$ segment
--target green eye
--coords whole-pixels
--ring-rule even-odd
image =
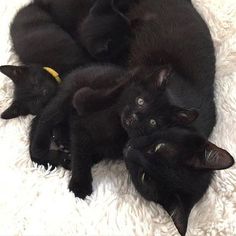
[[[144,99],[140,97],[139,96],[136,100],[137,105],[142,106],[144,105]]]
[[[152,118],[149,122],[152,127],[156,127],[157,126],[157,122],[153,119]]]

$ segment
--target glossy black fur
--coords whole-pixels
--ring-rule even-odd
[[[20,61],[25,64],[37,64],[43,66],[48,66],[58,71],[60,74],[69,72],[77,67],[91,62],[91,58],[81,45],[73,40],[70,34],[65,31],[58,25],[54,21],[53,17],[46,11],[39,6],[33,3],[32,3],[27,6],[19,10],[12,22],[10,32],[14,50],[19,57]]]
[[[168,128],[161,132],[157,132],[149,136],[145,136],[130,140],[124,153],[124,159],[132,180],[136,188],[145,199],[159,203],[164,207],[171,216],[175,224],[181,235],[185,235],[189,215],[192,208],[195,204],[203,196],[212,180],[213,174],[213,170],[225,169],[231,167],[234,163],[233,157],[226,151],[209,142],[202,136],[197,133],[194,129],[186,128],[176,128]]]
[[[132,69],[138,66],[156,66],[162,64],[170,64],[175,72],[179,75],[177,79],[171,80],[168,91],[170,97],[175,105],[182,107],[199,109],[200,117],[196,122],[196,126],[202,134],[209,136],[215,124],[214,84],[215,70],[215,57],[213,44],[209,30],[206,24],[189,1],[181,0],[140,0],[130,8],[125,15],[130,23],[132,36],[130,42],[131,47],[129,57],[129,65]],[[106,11],[98,17],[93,17],[89,15],[86,20],[91,25],[86,28],[91,30],[94,23],[98,24],[98,20],[102,17],[106,18]],[[97,51],[95,42],[93,45],[89,45],[89,50],[94,47],[93,51]],[[96,42],[96,35],[94,34],[92,39]],[[101,35],[97,35],[97,40],[100,41]],[[152,71],[146,71],[148,75]]]
[[[48,103],[56,94],[59,86],[60,86],[53,76],[40,66],[36,65],[26,66],[12,66],[6,65],[4,66],[0,66],[0,71],[7,76],[13,81],[14,85],[14,92],[12,104],[4,111],[2,111],[1,118],[4,119],[12,119],[21,116],[25,116],[29,114],[39,116],[45,107]],[[51,138],[52,144],[54,143],[55,148],[60,150],[69,153],[68,148],[69,148],[68,141],[69,143],[68,134],[69,136],[68,126],[66,122],[62,122],[59,126],[54,127],[53,134]],[[68,163],[66,159],[64,162],[65,156],[65,152],[60,152],[63,157],[62,162],[64,164]],[[35,121],[36,123],[37,117],[32,122],[32,127],[36,126]],[[64,167],[69,168],[68,165],[64,165]],[[54,152],[55,154],[58,152]]]
[[[79,37],[81,37],[81,41],[88,51],[94,58],[105,61],[113,62],[120,61],[123,65],[127,59],[128,55],[129,47],[129,43],[131,36],[131,27],[130,23],[127,18],[124,14],[135,4],[136,0],[97,0],[92,7],[89,12],[88,16],[82,22],[79,31]]]
[[[140,70],[127,72],[122,69],[112,66],[93,66],[86,68],[77,70],[71,73],[62,85],[57,95],[46,107],[42,113],[37,126],[33,131],[30,148],[31,156],[32,160],[45,166],[49,163],[56,166],[54,157],[49,153],[49,146],[53,128],[65,119],[66,114],[71,114],[68,118],[69,120],[71,136],[72,172],[72,178],[68,187],[78,196],[84,198],[86,195],[91,194],[91,167],[97,161],[106,158],[116,159],[121,157],[123,148],[128,139],[126,131],[122,126],[124,115],[127,105],[136,100],[137,96],[143,93],[145,94],[150,93],[156,106],[160,108],[155,110],[155,117],[161,114],[160,118],[164,122],[157,127],[153,127],[153,131],[165,125],[175,125],[179,122],[183,124],[191,122],[191,119],[195,119],[196,112],[178,108],[168,104],[168,100],[164,105],[157,106],[161,102],[155,99],[158,93],[163,94],[165,96],[161,88],[163,80],[163,76],[167,76],[165,66],[155,70],[155,75],[150,75],[144,80]],[[145,131],[144,135],[150,132],[149,122]],[[72,100],[77,113],[71,105]],[[151,107],[149,107],[147,113],[152,111]],[[87,113],[87,111],[94,111],[94,109],[99,111]],[[186,119],[181,119],[183,113]],[[90,105],[86,105],[88,100]],[[161,110],[166,108],[166,112]],[[134,131],[137,128],[133,127]],[[77,112],[80,116],[78,118]]]
[[[39,115],[48,102],[56,95],[58,87],[58,83],[55,78],[40,66],[36,65],[26,66],[11,66],[8,65],[4,66],[0,66],[0,71],[7,76],[13,81],[14,85],[14,89],[13,102],[6,111],[2,112],[1,117],[4,119],[10,119],[15,118],[19,116],[25,116],[29,114],[35,115]]]
[[[52,130],[55,125],[60,124],[65,118],[69,120],[71,134],[70,139],[71,144],[70,148],[72,156],[72,177],[68,188],[73,191],[75,195],[83,198],[92,193],[91,176],[91,168],[94,163],[104,158],[110,158],[114,159],[122,157],[122,150],[127,140],[127,134],[122,128],[117,110],[114,106],[110,107],[104,112],[99,112],[93,115],[84,118],[78,116],[72,105],[73,94],[79,89],[89,87],[93,89],[100,89],[107,90],[108,88],[118,84],[124,73],[123,69],[113,66],[94,66],[77,70],[71,73],[62,85],[57,96],[52,100],[42,113],[35,129],[32,129],[31,136],[30,152],[32,160],[39,164],[43,164],[45,167],[49,163],[54,166],[61,164],[60,159],[55,159],[55,152],[49,151],[50,140],[52,135]]]

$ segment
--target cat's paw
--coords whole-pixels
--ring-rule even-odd
[[[78,182],[72,179],[71,178],[69,185],[69,190],[73,192],[74,193],[76,197],[78,197],[82,199],[85,199],[87,195],[88,196],[92,194],[92,186],[91,182],[89,183],[88,181],[87,183],[83,182]]]

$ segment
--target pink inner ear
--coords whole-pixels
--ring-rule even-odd
[[[168,77],[171,75],[171,67],[165,67],[167,68],[163,68],[160,72],[158,77],[157,86],[160,87],[165,86],[165,85],[167,82]]]

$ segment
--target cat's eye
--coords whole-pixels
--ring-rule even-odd
[[[157,122],[153,119],[150,119],[149,123],[151,127],[156,127],[157,126]]]
[[[144,99],[140,97],[136,98],[136,101],[137,105],[142,106],[144,105]]]
[[[166,144],[164,143],[158,143],[160,144],[156,145],[155,150],[155,152],[157,152],[161,150],[161,149],[165,147]]]
[[[141,180],[142,184],[143,184],[150,181],[151,179],[151,177],[144,172],[143,172],[141,176]]]

